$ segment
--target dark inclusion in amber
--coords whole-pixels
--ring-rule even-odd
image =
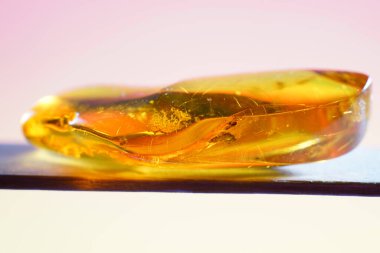
[[[363,74],[351,72],[300,70],[233,75],[196,79],[179,82],[162,89],[149,89],[107,86],[91,87],[76,90],[56,96],[45,97],[24,117],[23,130],[26,137],[32,144],[69,156],[116,161],[128,165],[135,165],[197,167],[231,167],[274,166],[301,163],[329,159],[343,154],[354,148],[362,138],[367,124],[369,107],[370,83],[369,77]]]

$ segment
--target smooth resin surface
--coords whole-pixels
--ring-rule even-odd
[[[363,137],[368,119],[370,87],[369,77],[360,73],[332,71],[299,70],[233,75],[196,79],[179,82],[161,89],[149,89],[114,86],[104,86],[84,88],[54,96],[44,97],[23,119],[23,130],[26,137],[32,144],[69,156],[94,160],[110,160],[127,165],[172,166],[181,166],[181,168],[274,166],[300,163],[328,159],[344,154],[354,148]]]

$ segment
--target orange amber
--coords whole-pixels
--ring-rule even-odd
[[[370,79],[366,75],[352,72],[300,70],[235,75],[195,79],[179,82],[162,89],[148,89],[107,86],[85,88],[55,96],[49,96],[40,100],[30,113],[24,116],[23,130],[26,137],[32,144],[70,156],[116,161],[128,165],[136,165],[196,167],[229,167],[274,166],[301,163],[329,159],[343,154],[354,148],[362,138],[367,124],[369,107]]]

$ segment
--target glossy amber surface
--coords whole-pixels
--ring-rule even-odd
[[[330,71],[298,70],[233,75],[195,79],[179,82],[164,88],[151,89],[108,86],[89,87],[41,99],[31,111],[23,117],[23,130],[27,139],[34,145],[69,156],[94,160],[110,160],[127,165],[162,166],[187,168],[274,166],[301,163],[329,159],[343,154],[354,148],[362,138],[367,124],[369,108],[370,82],[369,77],[363,74],[350,72]]]

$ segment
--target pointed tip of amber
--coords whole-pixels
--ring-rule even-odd
[[[332,70],[316,70],[314,71],[320,75],[321,75],[336,81],[350,85],[356,87],[360,90],[362,90],[366,89],[371,85],[372,81],[369,75],[359,72],[350,71]]]

